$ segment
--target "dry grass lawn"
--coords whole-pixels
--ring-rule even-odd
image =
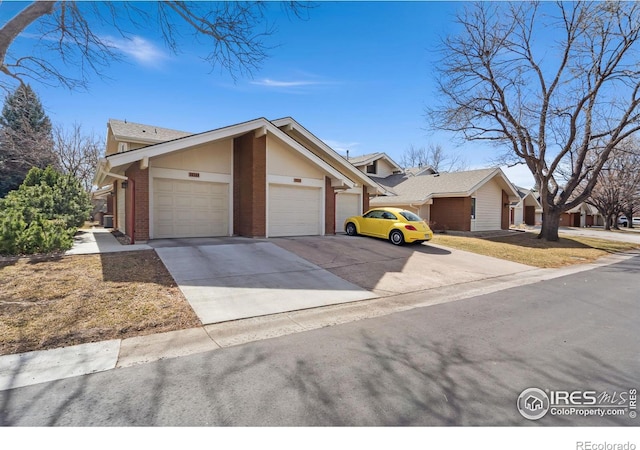
[[[197,317],[154,251],[144,251],[89,255],[0,259],[0,355],[47,349],[110,339],[117,339],[202,326]],[[559,242],[550,243],[537,239],[533,233],[514,233],[507,237],[479,238],[437,234],[434,238],[433,243],[539,267],[549,268],[589,262],[607,254],[638,248],[638,245],[589,238],[562,236]]]
[[[538,238],[535,233],[522,232],[500,237],[482,238],[466,237],[442,234],[434,235],[433,243],[462,250],[494,257],[541,268],[556,268],[579,263],[588,263],[608,254],[639,248],[637,244],[574,236],[560,235],[559,242],[547,242]]]
[[[23,258],[0,261],[0,355],[32,351],[111,339],[116,339],[195,327],[202,325],[154,250],[91,255]]]

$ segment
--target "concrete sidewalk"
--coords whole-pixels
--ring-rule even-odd
[[[371,318],[431,305],[460,300],[581,272],[623,261],[640,254],[636,251],[603,258],[595,263],[573,266],[561,269],[539,269],[421,291],[351,303],[316,308],[216,324],[197,328],[139,337],[80,345],[64,348],[13,355],[0,356],[0,390],[7,390],[40,383],[170,358],[188,355],[319,328]]]
[[[99,228],[95,228],[79,230],[74,237],[74,246],[64,254],[69,255],[93,254],[143,250],[149,250],[153,248],[145,244],[123,245],[111,234],[111,229]]]

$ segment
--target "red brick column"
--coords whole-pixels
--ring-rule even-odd
[[[370,209],[370,205],[369,200],[370,202],[368,191],[366,186],[363,186],[363,195],[362,199],[363,213]]]
[[[335,234],[335,226],[336,204],[336,194],[334,190],[331,185],[331,180],[329,177],[325,177],[325,235],[331,235]]]
[[[250,237],[264,237],[266,233],[266,135],[256,139],[254,133],[250,132],[234,140],[234,171],[233,175],[234,215],[234,234]]]
[[[134,230],[129,230],[127,225],[126,234],[131,238],[131,232],[133,231],[135,242],[145,241],[149,240],[149,169],[140,169],[138,161],[130,166],[124,174],[134,182],[129,184],[127,189],[134,189],[133,195],[134,199],[134,219],[133,224]],[[126,210],[129,211],[130,205],[126,204]],[[130,222],[129,218],[125,221],[128,225]],[[129,202],[129,196],[126,196],[127,202]]]

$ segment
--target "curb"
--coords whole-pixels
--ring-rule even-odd
[[[92,343],[48,350],[0,356],[0,391],[8,390],[27,386],[172,358],[200,353],[267,339],[378,317],[422,307],[461,300],[582,272],[624,261],[640,254],[639,250],[604,257],[593,263],[557,269],[534,269],[524,272],[408,293],[347,303],[214,324],[201,327],[158,334]]]

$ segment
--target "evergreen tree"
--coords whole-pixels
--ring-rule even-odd
[[[31,168],[20,188],[12,191],[0,200],[0,254],[20,254],[47,253],[67,250],[72,246],[74,235],[77,229],[88,218],[91,207],[89,196],[78,179],[70,175],[60,173],[49,166],[46,170]]]
[[[50,119],[46,114],[39,98],[29,85],[22,84],[12,93],[7,95],[0,119],[0,197],[5,196],[7,192],[18,188],[31,168],[36,167],[43,169],[50,165],[56,165],[57,158],[53,150],[52,125]]]

